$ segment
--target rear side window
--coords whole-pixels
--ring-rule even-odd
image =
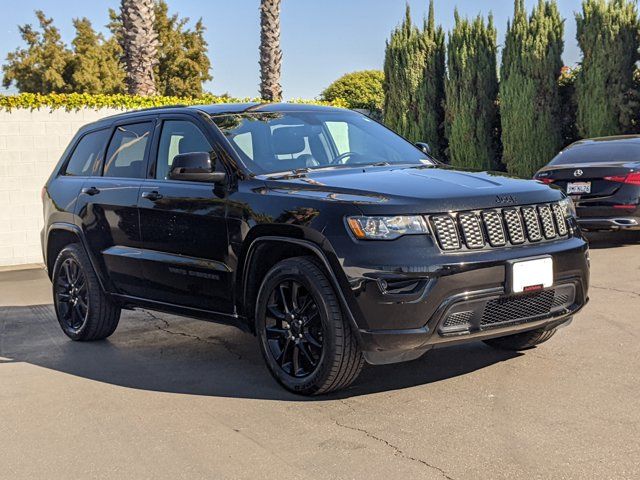
[[[109,135],[109,130],[105,129],[86,134],[79,142],[73,152],[66,167],[64,174],[71,176],[99,176],[102,163],[102,159]]]
[[[153,126],[153,122],[145,122],[134,124],[117,126],[108,149],[104,166],[103,176],[108,177],[133,178],[145,178],[145,163],[146,153],[149,147]]]

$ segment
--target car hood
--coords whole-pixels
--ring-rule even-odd
[[[318,171],[276,180],[272,179],[265,179],[267,187],[274,192],[283,194],[317,198],[332,201],[352,202],[361,205],[363,210],[368,210],[366,206],[375,205],[377,210],[386,204],[395,209],[401,205],[425,212],[464,210],[502,206],[530,204],[557,200],[563,197],[560,192],[536,181],[516,179],[500,173],[488,172],[472,172],[460,171],[448,168],[420,167],[367,167]]]

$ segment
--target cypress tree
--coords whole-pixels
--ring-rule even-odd
[[[437,158],[445,159],[446,143],[444,132],[445,125],[444,121],[445,89],[445,62],[446,54],[445,35],[443,30],[440,26],[436,27],[435,23],[434,2],[430,0],[428,17],[424,21],[423,29],[421,33],[422,47],[424,51],[425,61],[423,76],[418,95],[418,114],[420,129],[423,137],[415,140],[426,140],[430,144],[433,155]]]
[[[555,1],[540,0],[528,19],[523,0],[515,0],[514,17],[508,25],[502,59],[500,91],[500,103],[502,132],[503,160],[509,172],[518,176],[529,177],[552,158],[562,146],[562,142],[558,82],[562,67],[563,33],[563,23]]]
[[[433,154],[440,157],[443,152],[443,134],[444,67],[445,55],[444,34],[441,27],[436,27],[432,0],[428,15],[422,30],[414,26],[411,19],[410,9],[407,4],[404,21],[393,31],[386,47],[384,64],[385,86],[384,120],[388,126],[412,141],[428,141],[432,147]]]
[[[446,79],[446,129],[449,146],[448,156],[452,165],[463,168],[480,169],[493,169],[497,167],[497,143],[496,134],[498,118],[497,111],[498,84],[496,58],[496,30],[493,24],[493,18],[490,14],[487,24],[480,15],[472,21],[461,18],[456,9],[454,30],[449,34],[448,47],[448,75]]]
[[[636,63],[640,58],[638,51],[640,46],[638,37],[639,25],[635,0],[584,0],[582,6],[582,12],[576,13],[577,29],[577,39],[583,54],[582,64],[577,76],[575,84],[577,104],[577,124],[579,134],[584,137],[604,136],[632,132],[637,101],[637,90],[633,79]]]

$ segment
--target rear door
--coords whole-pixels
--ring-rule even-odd
[[[197,119],[188,115],[160,116],[159,137],[154,148],[153,158],[157,162],[151,165],[150,173],[141,190],[138,203],[140,211],[142,240],[144,244],[144,271],[147,285],[146,298],[171,304],[225,313],[233,313],[232,282],[227,234],[225,189],[209,183],[169,180],[168,176],[171,164],[175,155],[196,152],[208,152],[218,170],[224,170],[216,154],[216,141],[207,131],[206,126]]]
[[[83,232],[90,250],[102,269],[107,272],[111,288],[117,293],[133,296],[139,296],[144,292],[140,254],[141,242],[139,217],[137,204],[138,196],[147,168],[148,157],[156,120],[152,116],[118,123],[114,126],[104,159],[100,166],[101,175],[92,177],[85,181],[79,200],[78,214]]]

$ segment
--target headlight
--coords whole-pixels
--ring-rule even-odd
[[[421,234],[428,234],[428,228],[425,219],[420,216],[355,216],[347,218],[347,224],[354,235],[359,239],[384,240],[392,240],[404,235]]]
[[[563,211],[566,218],[573,218],[577,217],[575,205],[572,199],[568,197],[566,197],[560,201],[559,204]]]

